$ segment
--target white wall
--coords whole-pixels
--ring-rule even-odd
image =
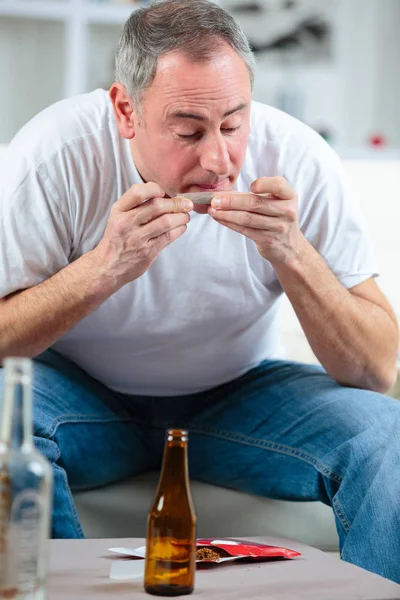
[[[377,103],[375,107],[375,114],[380,127],[390,135],[393,133],[393,142],[400,147],[400,0],[381,0],[382,4],[382,8],[380,15],[382,26],[379,32],[378,41],[378,61],[379,67],[376,75],[376,86],[385,91],[379,95]],[[396,124],[395,128],[392,124]]]
[[[64,44],[63,39],[63,25],[58,23],[12,18],[0,18],[0,143],[9,141],[20,127],[45,106],[61,99],[62,93]]]
[[[90,37],[89,42],[90,46],[89,67],[89,89],[95,89],[99,87],[106,87],[111,85],[114,68],[114,56],[117,44],[120,34],[120,27],[107,25],[93,25],[90,30]]]

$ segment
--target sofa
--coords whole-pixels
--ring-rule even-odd
[[[269,535],[282,536],[299,540],[329,552],[338,551],[338,538],[331,508],[318,502],[289,502],[259,497],[237,491],[221,488],[194,480],[191,485],[197,517],[197,532],[199,537],[239,537]],[[156,490],[159,472],[149,472],[126,481],[103,488],[73,494],[86,537],[118,538],[131,537],[145,537],[147,514]]]
[[[338,550],[338,538],[331,508],[318,502],[287,502],[258,497],[234,490],[216,487],[200,481],[192,481],[192,488],[198,519],[198,535],[206,537],[272,535],[294,538],[324,550],[334,552]],[[397,278],[397,263],[395,250],[397,241],[397,226],[400,209],[400,159],[384,160],[383,156],[377,154],[377,159],[344,161],[346,169],[364,209],[381,267],[380,285],[391,301],[398,315],[400,314],[400,284]],[[157,486],[158,472],[151,472],[99,489],[74,493],[75,502],[87,537],[115,538],[122,537],[144,537],[147,513]],[[281,307],[281,330],[286,350],[287,358],[304,362],[317,363],[288,300],[284,298]],[[390,394],[398,398],[398,383]],[[0,146],[0,158],[5,149]]]

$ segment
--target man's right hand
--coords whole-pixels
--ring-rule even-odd
[[[106,277],[112,279],[114,284],[117,289],[141,276],[151,265],[162,250],[181,236],[185,232],[190,218],[188,212],[193,209],[193,203],[189,200],[181,197],[171,198],[165,198],[165,193],[157,183],[134,184],[112,207],[103,238],[93,252]]]
[[[163,190],[155,183],[133,185],[112,207],[103,237],[95,249],[86,253],[47,279],[36,285],[0,299],[0,365],[5,356],[36,356],[48,348],[97,308],[121,287],[144,273],[163,249],[182,235],[189,220],[188,211],[194,208],[190,200],[179,197],[165,199]],[[184,201],[190,202],[186,207]]]

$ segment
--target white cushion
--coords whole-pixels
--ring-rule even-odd
[[[272,535],[295,538],[303,542],[328,551],[338,551],[338,539],[332,509],[318,502],[286,502],[259,497],[236,491],[221,488],[197,481],[191,481],[191,487],[198,519],[198,537],[238,537]],[[99,489],[74,494],[76,505],[87,537],[103,538],[115,537],[145,537],[147,514],[154,496],[158,479],[158,473],[147,473],[129,480]]]

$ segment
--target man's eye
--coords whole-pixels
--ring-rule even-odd
[[[192,139],[198,137],[200,134],[196,132],[196,133],[184,135],[182,134],[178,134],[179,138],[184,139]]]
[[[201,132],[194,132],[196,133],[188,134],[178,134],[179,138],[184,140],[197,139],[201,137]],[[239,131],[240,125],[239,127],[225,128],[221,128],[222,132],[229,135],[235,133],[238,129]]]
[[[229,134],[236,132],[239,128],[240,127],[236,127],[234,128],[223,128],[222,131]]]

